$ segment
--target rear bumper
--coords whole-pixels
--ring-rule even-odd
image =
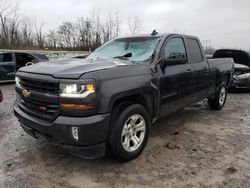
[[[24,112],[16,104],[14,107],[14,114],[18,119],[21,125],[25,132],[32,136],[36,138],[44,138],[53,144],[60,145],[76,154],[80,154],[81,156],[89,158],[96,157],[105,156],[105,147],[109,128],[109,124],[110,114],[106,114],[98,115],[87,117],[68,117],[60,116],[52,122],[48,122],[37,118],[30,115]],[[79,140],[75,140],[72,135],[71,128],[73,127],[78,127]]]

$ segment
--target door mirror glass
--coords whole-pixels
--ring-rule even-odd
[[[187,63],[187,58],[185,57],[180,57],[176,58],[168,58],[163,60],[163,64],[166,66],[174,65],[185,64]]]

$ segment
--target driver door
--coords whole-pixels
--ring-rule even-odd
[[[192,83],[190,79],[191,77],[191,73],[188,62],[186,62],[187,58],[187,52],[183,38],[178,36],[177,37],[173,36],[175,37],[168,38],[163,47],[161,54],[161,58],[165,60],[167,59],[170,60],[180,59],[182,58],[186,60],[182,63],[178,64],[170,64],[164,63],[161,69],[163,74],[160,80],[160,84],[161,106],[161,118],[187,105],[189,100],[189,96],[190,88]]]

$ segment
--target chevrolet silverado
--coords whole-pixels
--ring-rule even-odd
[[[16,87],[17,97],[14,107],[14,112],[24,130],[35,138],[45,138],[52,143],[58,144],[76,152],[81,151],[85,157],[96,157],[103,156],[108,153],[117,160],[125,162],[133,159],[140,155],[146,145],[149,135],[151,124],[164,117],[186,106],[206,98],[211,109],[219,110],[224,106],[227,96],[227,89],[231,82],[234,69],[234,63],[232,58],[207,60],[200,42],[197,37],[175,34],[153,34],[116,38],[106,43],[97,49],[85,59],[60,62],[46,62],[20,68],[16,75]]]

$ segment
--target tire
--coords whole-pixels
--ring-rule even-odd
[[[150,128],[151,124],[149,116],[147,112],[143,106],[138,104],[132,104],[123,109],[121,112],[112,114],[115,116],[111,118],[111,128],[108,143],[109,150],[114,159],[121,162],[126,162],[134,159],[138,157],[141,153],[145,147],[148,140]]]
[[[216,92],[214,96],[208,99],[208,103],[211,109],[215,110],[219,110],[223,108],[225,104],[227,97],[227,86],[225,82],[223,82],[220,87],[220,89]]]

